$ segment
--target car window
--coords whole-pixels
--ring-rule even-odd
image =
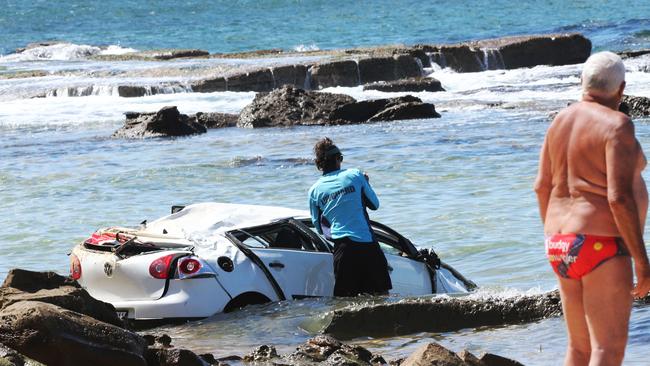
[[[313,244],[313,239],[306,235],[288,222],[274,224],[258,227],[234,230],[232,233],[238,240],[248,247],[253,248],[284,249],[299,250],[316,251],[317,247]]]

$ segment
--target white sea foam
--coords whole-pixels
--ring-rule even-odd
[[[298,45],[293,48],[294,50],[295,51],[300,52],[317,51],[321,49],[316,45],[317,44],[312,43],[308,45],[302,44]]]
[[[32,61],[55,60],[63,61],[80,60],[86,59],[91,56],[98,55],[120,55],[122,54],[136,52],[137,50],[130,48],[123,48],[117,45],[111,45],[104,49],[95,46],[74,44],[70,43],[59,43],[54,45],[35,47],[21,52],[0,57],[0,63],[5,62],[19,62]]]
[[[108,94],[104,95],[69,98],[43,98],[16,100],[0,102],[0,127],[34,126],[45,125],[75,125],[113,122],[119,125],[124,121],[124,113],[129,111],[144,112],[156,111],[163,107],[172,105],[177,106],[180,112],[184,114],[190,114],[198,112],[210,112],[239,113],[243,107],[250,103],[255,96],[255,92],[219,92],[213,93],[162,94],[137,98],[122,98]]]

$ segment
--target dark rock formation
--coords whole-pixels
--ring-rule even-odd
[[[650,116],[650,98],[624,95],[620,105],[619,110],[633,118],[646,117]]]
[[[375,115],[368,119],[368,122],[403,120],[417,119],[436,118],[440,118],[440,114],[437,113],[433,104],[421,102],[418,98],[418,101],[396,104],[388,107],[384,110],[379,112]]]
[[[217,78],[200,80],[196,82],[191,85],[192,91],[197,92],[207,93],[221,91],[227,91],[227,82],[225,77],[215,77]]]
[[[348,60],[344,61],[338,61],[316,64],[310,68],[311,78],[310,89],[319,89],[337,86],[343,86],[347,87],[352,86],[356,86],[360,84],[359,75],[359,68],[356,61]]]
[[[305,81],[307,73],[307,67],[303,65],[293,65],[281,66],[270,68],[273,75],[274,83],[274,88],[280,88],[285,85],[293,86],[299,88],[305,88]]]
[[[193,120],[202,125],[208,129],[221,128],[228,127],[232,127],[236,126],[239,115],[237,114],[232,114],[212,112],[205,113],[201,112],[198,112],[194,115],[190,115],[190,120]]]
[[[0,343],[0,366],[23,366],[26,364],[26,360],[24,356],[18,353],[14,350],[5,346]]]
[[[364,85],[363,90],[376,90],[386,92],[421,92],[425,91],[430,92],[445,91],[440,82],[440,81],[434,78],[410,78],[393,81],[383,81],[370,84]]]
[[[262,127],[304,125],[320,125],[327,124],[330,120],[330,114],[338,108],[344,105],[355,102],[354,98],[345,95],[328,93],[311,92],[287,86],[285,86],[270,93],[258,93],[253,102],[242,110],[237,123],[238,127],[255,128]]]
[[[147,366],[203,366],[208,362],[193,352],[185,349],[167,348],[161,347],[163,348],[148,348],[146,352],[146,362]]]
[[[146,347],[144,339],[134,333],[75,312],[47,303],[32,301],[23,301],[4,308],[0,313],[0,337],[6,345],[31,358],[49,365],[58,365],[91,364],[96,366],[107,365],[146,365],[143,355]]]
[[[99,320],[117,326],[122,326],[122,321],[118,318],[112,305],[98,300],[92,297],[74,281],[66,277],[61,276],[53,272],[36,272],[19,269],[12,269],[9,273],[0,289],[0,311],[16,303],[24,301],[35,301],[52,304]]]
[[[433,298],[428,301],[416,300],[370,306],[357,309],[343,309],[335,311],[332,321],[323,332],[335,336],[340,339],[347,339],[364,336],[379,337],[401,335],[422,332],[444,332],[467,328],[483,326],[494,326],[527,322],[561,314],[561,306],[559,293],[555,291],[546,294],[502,299],[469,300],[461,298]]]
[[[487,69],[502,68],[511,69],[541,65],[561,65],[581,63],[587,59],[591,52],[591,41],[580,34],[558,34],[506,37],[472,42],[464,44],[441,46],[422,45],[417,46],[429,54],[435,54],[439,60],[444,60],[445,66],[460,72],[475,72]],[[485,62],[493,57],[497,65],[489,65]]]
[[[279,357],[279,356],[275,347],[267,345],[261,345],[247,355],[243,357],[243,361],[248,362],[267,362],[271,360]]]
[[[125,125],[113,133],[112,137],[123,138],[140,138],[155,137],[184,136],[203,133],[207,132],[206,127],[189,118],[187,115],[180,114],[176,106],[167,106],[154,113],[127,113],[126,118]]]
[[[642,50],[627,51],[621,52],[617,52],[617,53],[622,59],[631,58],[642,56],[648,54],[650,54],[650,49],[644,49]]]
[[[482,49],[495,49],[499,51],[506,69],[510,69],[526,67],[531,67],[539,65],[551,65],[555,66],[562,65],[582,63],[588,58],[591,52],[591,41],[582,35],[573,33],[575,34],[556,34],[536,36],[523,36],[507,37],[496,39],[479,41],[471,44],[477,48]]]
[[[357,102],[354,98],[345,95],[307,91],[287,86],[269,93],[259,93],[252,103],[243,109],[239,117],[238,126],[249,128],[302,125],[327,125],[356,123],[419,118],[435,118],[440,117],[432,104],[424,103],[418,98],[407,96],[396,98]]]
[[[379,362],[383,361],[382,356],[374,355],[369,351],[361,346],[354,346],[342,343],[331,336],[321,335],[310,339],[306,342],[298,347],[294,353],[285,357],[291,363],[324,363],[330,365],[368,365],[372,363],[371,361]]]
[[[227,90],[230,91],[247,91],[264,92],[273,90],[274,86],[274,79],[270,69],[264,69],[231,76],[226,78]]]
[[[436,113],[433,105],[424,103],[418,98],[409,95],[396,98],[370,100],[346,104],[331,112],[330,119],[334,121],[348,121],[351,123],[361,123],[369,121],[383,121],[401,119],[424,118],[437,118],[441,116]],[[417,117],[407,117],[407,110],[412,110]],[[427,109],[430,113],[426,115],[422,114],[422,109]],[[394,116],[400,115],[406,118],[396,118],[390,119],[391,115]]]
[[[395,73],[396,63],[394,57],[374,57],[372,58],[359,59],[358,64],[360,80],[360,84],[370,83],[387,80],[395,80]]]

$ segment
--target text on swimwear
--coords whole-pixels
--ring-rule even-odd
[[[546,240],[545,242],[547,251],[553,249],[559,249],[564,252],[568,251],[569,248],[572,243],[573,242],[560,240],[558,241]]]
[[[354,186],[349,186],[341,189],[330,194],[326,194],[322,197],[321,201],[322,205],[323,205],[327,204],[330,200],[334,200],[338,198],[340,196],[346,194],[353,193],[356,191]]]

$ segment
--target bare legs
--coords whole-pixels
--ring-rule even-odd
[[[630,257],[624,256],[619,256],[609,259],[580,280],[565,279],[558,277],[564,315],[567,326],[569,339],[565,361],[565,366],[582,366],[621,365],[627,341],[630,313],[633,299],[630,293],[632,289],[632,270]]]

